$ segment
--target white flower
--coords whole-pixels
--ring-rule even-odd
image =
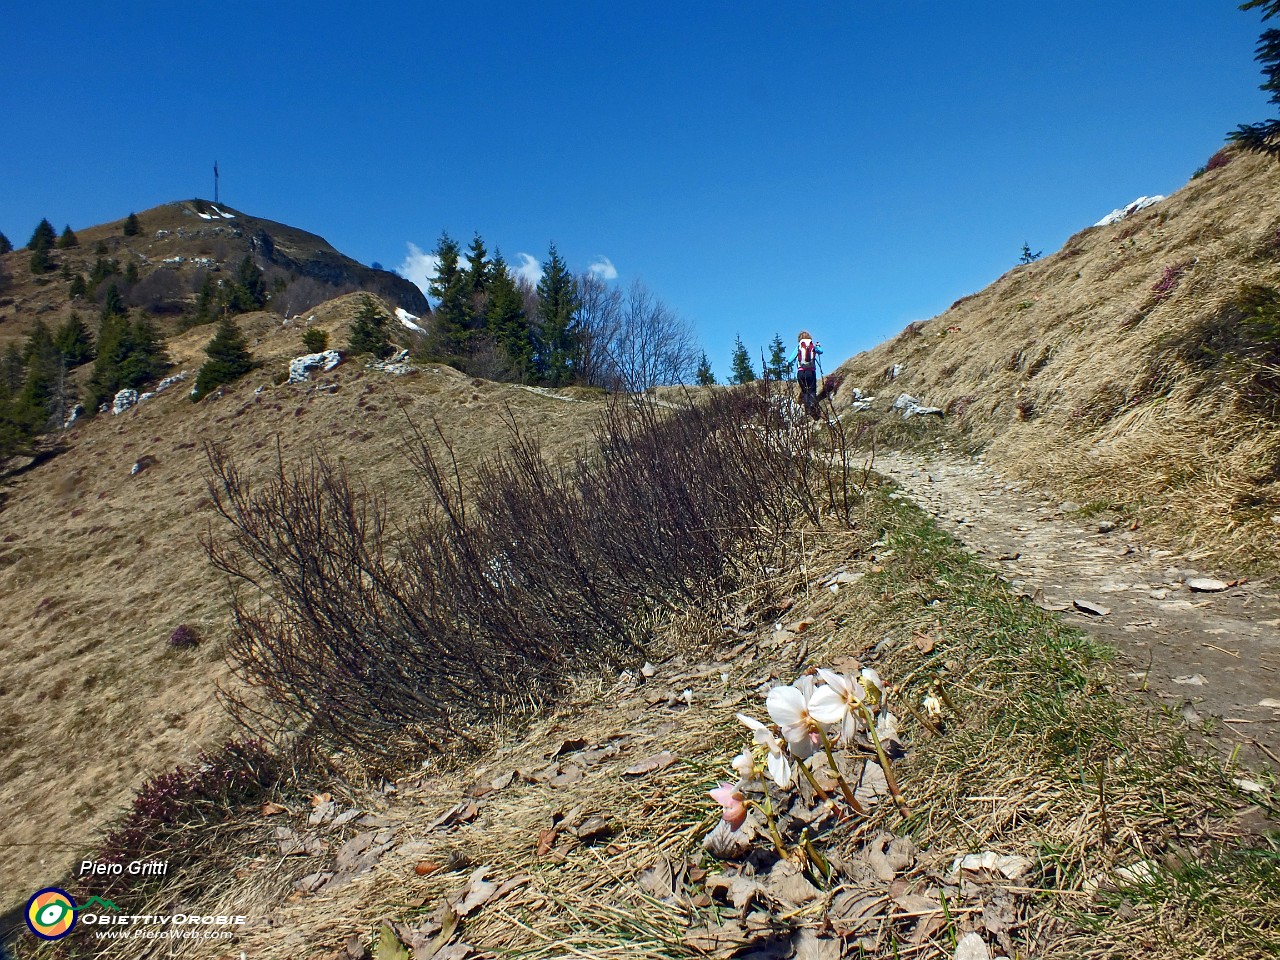
[[[750,748],[744,748],[742,752],[734,758],[731,764],[732,768],[742,779],[747,780],[753,775],[755,766],[754,758]]]
[[[942,704],[939,698],[935,695],[931,693],[923,697],[923,706],[928,716],[932,720],[937,721],[941,719],[942,715]]]
[[[861,679],[867,691],[869,698],[873,704],[878,704],[883,698],[885,686],[878,674],[873,668],[863,668],[861,672]]]
[[[794,771],[784,752],[784,745],[770,728],[759,721],[739,712],[736,717],[753,732],[754,743],[767,749],[766,767],[770,776],[779,787],[785,788],[790,785]]]
[[[848,675],[825,669],[819,669],[818,674],[840,698],[845,708],[839,733],[841,740],[850,741],[856,736],[863,710],[866,706],[866,691],[861,683]]]
[[[833,722],[829,720],[821,720],[812,712],[815,705],[822,716],[830,717],[838,712],[838,699],[824,687],[822,691],[816,690],[811,677],[803,677],[793,686],[779,686],[770,690],[766,698],[766,707],[772,719],[777,723],[793,757],[803,759],[813,754],[818,746],[817,732],[820,724]]]

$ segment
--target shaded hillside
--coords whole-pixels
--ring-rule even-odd
[[[251,477],[272,469],[278,450],[290,461],[323,449],[365,481],[387,492],[392,519],[404,519],[423,502],[400,442],[412,421],[431,435],[433,418],[457,447],[464,468],[508,438],[504,417],[511,416],[553,456],[565,456],[587,435],[597,406],[562,395],[473,380],[445,366],[425,366],[397,375],[351,360],[307,383],[285,385],[289,358],[301,353],[302,324],[261,312],[240,318],[259,369],[193,406],[187,393],[212,331],[201,327],[168,339],[167,347],[187,379],[118,416],[102,414],[58,435],[67,450],[10,480],[0,523],[0,806],[7,814],[0,828],[0,888],[14,896],[55,878],[84,853],[96,828],[122,810],[141,780],[196,756],[226,735],[228,723],[215,698],[215,685],[225,677],[222,655],[228,625],[225,586],[209,566],[198,539],[216,516],[206,494],[204,441],[221,441]],[[326,330],[334,344],[343,344],[363,295],[351,295],[316,308],[311,327]],[[181,624],[192,625],[204,640],[193,649],[178,649],[169,640]],[[69,760],[49,765],[50,749]]]
[[[358,290],[369,292],[420,317],[430,312],[426,299],[415,285],[392,272],[367,267],[338,252],[323,238],[296,228],[242,213],[226,206],[195,200],[164,204],[136,215],[137,234],[129,235],[129,218],[75,231],[76,246],[54,246],[46,272],[33,272],[30,251],[20,248],[0,258],[0,346],[24,336],[37,316],[53,328],[73,310],[90,317],[96,315],[111,285],[117,285],[126,306],[142,308],[155,315],[176,317],[194,312],[199,292],[206,281],[234,283],[238,267],[247,255],[263,273],[271,311],[289,317],[340,295]],[[77,275],[86,283],[83,293],[73,286]]]
[[[973,445],[985,446],[989,461],[1079,500],[1125,508],[1184,548],[1225,561],[1275,566],[1280,538],[1280,375],[1280,311],[1280,168],[1267,158],[1223,152],[1207,171],[1174,195],[1113,225],[1084,229],[1051,256],[1020,266],[930,321],[911,324],[900,336],[843,364],[842,410],[856,388],[879,396],[873,408],[882,412],[903,392],[947,411],[945,420]]]

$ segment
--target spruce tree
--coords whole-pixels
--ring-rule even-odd
[[[543,265],[543,275],[538,284],[538,370],[545,383],[551,386],[564,386],[572,383],[578,354],[578,346],[574,322],[579,303],[577,284],[552,242],[549,249],[548,259]]]
[[[30,272],[34,275],[40,275],[48,272],[54,269],[54,264],[49,254],[47,247],[40,247],[32,252],[29,260]]]
[[[699,386],[706,386],[715,385],[717,381],[711,367],[710,361],[705,352],[702,352],[695,374],[696,381]]]
[[[43,320],[38,318],[25,343],[22,356],[25,372],[23,387],[15,399],[13,410],[14,419],[31,435],[45,431],[48,427],[52,416],[55,388],[59,377],[61,358],[54,345],[53,338]]]
[[[87,326],[77,312],[72,312],[65,322],[59,327],[53,338],[54,345],[65,361],[67,368],[75,368],[93,359],[94,353],[92,339]]]
[[[71,299],[84,298],[88,296],[88,288],[84,276],[77,273],[70,282],[68,294]]]
[[[460,268],[460,248],[445,231],[441,236],[434,254],[438,263],[436,275],[429,287],[429,292],[438,302],[432,313],[432,323],[426,346],[428,354],[441,360],[455,363],[466,354],[470,329],[472,325],[469,275]]]
[[[12,252],[13,248],[12,242],[0,231],[0,255],[6,254]]]
[[[253,365],[245,337],[231,316],[226,314],[220,322],[213,338],[205,348],[208,359],[202,366],[197,375],[192,396],[193,402],[201,399],[218,386],[231,383],[250,371]]]
[[[140,234],[141,228],[139,220],[136,213],[131,212],[126,219],[122,231],[124,236],[136,236]]]
[[[771,342],[769,357],[764,369],[768,377],[774,380],[783,380],[790,379],[793,373],[794,363],[792,359],[788,354],[787,347],[780,335],[776,333],[774,338]]]
[[[739,336],[735,340],[735,349],[731,359],[731,372],[730,382],[739,385],[753,382],[757,379],[750,356]]]
[[[388,318],[379,308],[371,296],[366,295],[363,299],[361,307],[354,318],[350,331],[348,350],[352,355],[372,354],[379,359],[387,357],[392,351],[388,330]]]
[[[1263,31],[1256,49],[1255,60],[1261,64],[1264,81],[1259,87],[1270,94],[1269,101],[1273,106],[1280,106],[1280,30],[1270,28]],[[1280,158],[1280,119],[1274,118],[1257,123],[1240,125],[1236,130],[1228,134],[1228,139],[1241,145],[1244,149]],[[1280,14],[1280,0],[1250,0],[1241,6],[1242,10],[1261,8],[1264,22]]]
[[[56,233],[50,222],[46,218],[41,220],[35,229],[27,247],[29,251],[43,250],[47,251],[53,247],[57,239]]]
[[[62,234],[59,238],[57,244],[60,249],[67,249],[79,246],[79,242],[77,237],[69,225],[66,225]]]
[[[486,321],[487,329],[504,352],[513,377],[521,383],[532,379],[535,373],[533,340],[524,307],[524,296],[500,253],[496,253],[491,266]]]

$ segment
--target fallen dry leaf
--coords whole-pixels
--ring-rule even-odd
[[[461,893],[460,897],[455,895],[450,904],[458,917],[464,918],[492,898],[499,888],[498,884],[485,880],[484,876],[490,870],[490,866],[480,866],[470,876],[467,885]]]
[[[647,775],[664,769],[672,765],[678,760],[677,756],[669,751],[664,751],[641,760],[624,771],[624,776],[635,777]]]

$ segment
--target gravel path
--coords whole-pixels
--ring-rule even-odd
[[[1106,515],[1084,517],[1077,504],[1049,501],[1043,494],[1006,479],[979,460],[881,453],[874,465],[971,550],[1001,571],[1016,589],[1116,648],[1131,689],[1148,693],[1157,703],[1177,713],[1227,757],[1236,749],[1247,764],[1280,767],[1280,598],[1267,582],[1240,579],[1228,571],[1209,571],[1196,567],[1192,559],[1147,546],[1130,521]]]

